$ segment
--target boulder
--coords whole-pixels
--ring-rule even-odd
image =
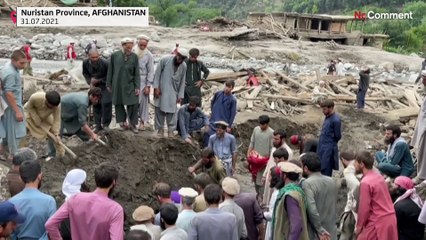
[[[160,38],[157,33],[158,32],[153,32],[150,37],[152,41],[156,42],[160,42]]]
[[[380,68],[381,66],[385,71],[390,72],[394,70],[394,64],[390,62],[384,62],[380,64]]]

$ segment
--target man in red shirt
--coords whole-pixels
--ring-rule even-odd
[[[23,75],[28,75],[33,76],[31,64],[32,59],[31,52],[31,48],[32,42],[29,40],[27,40],[25,45],[23,47],[26,57],[27,61],[27,65],[26,66],[23,70]]]
[[[76,60],[76,54],[74,46],[75,43],[72,39],[67,47],[67,53],[66,58],[68,62],[69,68],[72,69],[74,65],[74,60]]]

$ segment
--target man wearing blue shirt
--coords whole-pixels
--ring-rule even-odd
[[[209,139],[208,148],[212,149],[215,155],[222,163],[226,171],[227,176],[232,176],[235,171],[237,156],[237,151],[236,140],[234,136],[226,132],[228,125],[225,121],[219,121],[215,122],[216,134],[213,134]]]
[[[12,236],[12,240],[23,239],[34,239],[49,240],[44,226],[46,222],[56,211],[56,204],[55,199],[51,196],[43,193],[38,190],[41,185],[42,177],[41,166],[38,161],[24,161],[20,167],[20,174],[21,178],[25,184],[24,190],[10,199],[9,201],[14,204],[20,213],[26,217],[26,221],[16,229],[15,233]]]
[[[339,170],[338,147],[338,141],[342,138],[341,131],[341,120],[338,114],[335,113],[334,108],[334,102],[331,100],[324,100],[321,104],[322,111],[326,118],[325,119],[322,127],[317,150],[317,153],[320,158],[321,164],[321,174],[331,177],[333,170]]]

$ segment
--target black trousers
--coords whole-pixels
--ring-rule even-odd
[[[108,102],[110,103],[99,103],[93,106],[94,117],[94,121],[97,127],[104,126],[102,127],[107,127],[110,125],[112,118],[112,102]]]

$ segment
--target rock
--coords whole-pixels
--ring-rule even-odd
[[[247,106],[247,102],[245,101],[237,101],[237,111],[240,111],[244,110]]]
[[[380,64],[380,68],[381,66],[385,71],[389,72],[393,70],[394,70],[394,64],[390,62],[384,62]]]
[[[343,66],[345,70],[350,70],[354,68],[353,64],[348,63],[344,63],[344,65]]]
[[[43,46],[38,44],[33,43],[32,45],[31,43],[31,49],[34,49],[35,50],[43,48]]]
[[[156,42],[160,42],[160,38],[156,32],[152,33],[150,37],[152,41]]]
[[[61,43],[57,40],[56,39],[53,43],[53,46],[58,47],[62,46],[61,45]]]
[[[112,48],[108,48],[103,51],[102,52],[102,56],[105,58],[109,58],[112,54],[114,51]]]
[[[397,73],[402,73],[405,69],[405,71],[409,71],[409,66],[405,63],[400,62],[395,64],[394,63],[394,68]]]
[[[70,38],[66,38],[68,39],[65,39],[61,41],[60,42],[61,46],[64,46],[65,47],[69,45],[70,41],[74,40],[76,46],[77,44],[78,46],[78,41],[75,41],[77,40]]]

